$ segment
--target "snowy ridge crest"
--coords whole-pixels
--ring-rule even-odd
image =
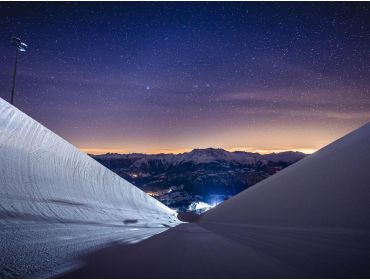
[[[51,221],[94,224],[121,225],[127,220],[146,225],[151,224],[171,226],[178,223],[175,212],[143,192],[136,187],[115,174],[42,125],[0,98],[0,213],[1,217],[0,224],[5,223],[10,219],[18,222],[27,221]]]

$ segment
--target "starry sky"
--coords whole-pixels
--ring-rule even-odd
[[[141,152],[150,153],[187,151],[193,148],[217,147],[226,149],[264,152],[286,150],[314,151],[320,148],[370,120],[370,4],[366,2],[351,3],[347,2],[65,2],[26,2],[16,3],[0,2],[0,97],[10,101],[15,48],[9,43],[11,35],[16,35],[29,45],[29,50],[19,58],[15,105],[28,114],[84,151],[97,154],[108,152]]]

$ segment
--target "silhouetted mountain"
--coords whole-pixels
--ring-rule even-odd
[[[122,177],[158,199],[167,205],[173,208],[184,210],[194,201],[202,201],[212,205],[224,200],[238,193],[293,163],[303,158],[305,154],[298,152],[287,152],[262,155],[257,153],[241,152],[231,152],[221,149],[209,148],[205,149],[195,149],[190,152],[179,154],[157,154],[153,155],[141,154],[108,154],[92,156],[96,160]]]

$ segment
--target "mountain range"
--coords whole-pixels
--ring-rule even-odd
[[[239,151],[231,152],[221,149],[209,148],[205,149],[195,149],[190,152],[179,154],[120,154],[110,153],[102,155],[89,155],[117,174],[174,209],[184,211],[195,201],[199,201],[214,205],[238,193],[286,167],[307,156],[300,152],[287,152],[267,154],[252,153]]]

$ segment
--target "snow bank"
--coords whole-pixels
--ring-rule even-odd
[[[62,276],[77,278],[232,278],[369,278],[370,240],[370,171],[370,123],[306,158],[261,182],[200,216],[196,223],[186,223],[132,246],[112,246],[91,254],[84,266]],[[140,269],[141,262],[146,264],[146,270]]]
[[[121,225],[125,224],[170,226],[178,223],[176,213],[115,174],[31,118],[0,98],[0,224],[19,223],[26,221],[66,222],[88,224]]]
[[[370,230],[370,122],[362,127],[327,146],[313,154],[246,190],[202,215],[201,221],[209,222],[257,225],[306,227],[311,228],[319,227],[332,228],[342,228]]]
[[[191,219],[197,223],[186,223],[132,246],[113,246],[91,253],[84,266],[61,276],[75,278],[246,278],[370,278],[369,262],[370,258],[370,123],[306,158],[261,182],[223,203],[196,218]],[[146,264],[146,270],[141,269],[142,262]]]

